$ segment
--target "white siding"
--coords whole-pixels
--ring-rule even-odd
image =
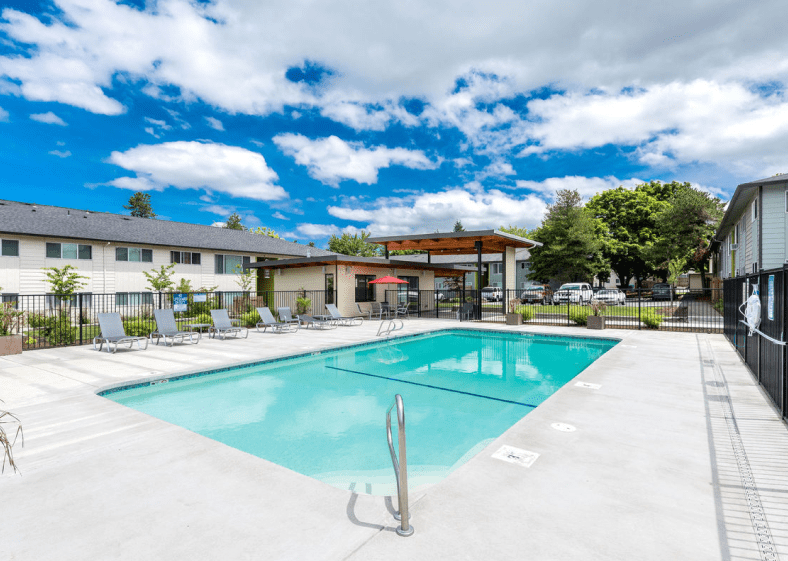
[[[780,268],[788,257],[786,253],[786,235],[788,231],[788,215],[785,211],[785,187],[763,187],[763,206],[761,215],[763,235],[762,249],[763,253],[763,269]]]

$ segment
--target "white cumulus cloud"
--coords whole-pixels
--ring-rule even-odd
[[[208,125],[212,128],[218,131],[225,131],[223,124],[219,119],[213,117],[207,116],[209,117],[205,117]]]
[[[366,184],[373,184],[377,182],[379,169],[395,165],[416,169],[434,169],[439,165],[429,160],[422,151],[410,150],[402,148],[389,148],[380,146],[369,149],[356,142],[347,142],[335,136],[313,140],[298,134],[286,133],[272,138],[277,146],[286,154],[293,157],[297,163],[307,167],[309,175],[325,184],[337,186],[341,180],[349,179]]]
[[[526,189],[541,194],[546,198],[552,200],[559,190],[577,190],[583,199],[587,200],[595,195],[604,191],[622,186],[631,189],[645,181],[635,178],[620,180],[612,176],[602,178],[598,177],[570,176],[548,178],[542,181],[516,180],[516,186],[521,189]]]
[[[67,126],[67,123],[51,111],[46,113],[40,114],[31,114],[29,119],[39,122],[47,124],[53,124],[61,126]]]
[[[239,147],[215,143],[179,141],[152,145],[140,145],[123,152],[112,152],[109,162],[136,173],[135,177],[120,177],[108,183],[116,187],[138,190],[162,190],[169,186],[181,189],[204,189],[210,192],[226,193],[232,196],[265,201],[285,199],[287,194],[281,186],[274,184],[279,177],[267,164],[262,155]]]

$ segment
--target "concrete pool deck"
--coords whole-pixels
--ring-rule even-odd
[[[411,492],[411,521],[416,533],[408,538],[397,537],[389,500],[338,489],[95,395],[98,390],[120,382],[150,379],[375,339],[378,321],[357,327],[279,335],[251,332],[246,340],[202,340],[198,345],[152,346],[146,351],[121,349],[115,355],[95,352],[90,346],[34,351],[0,359],[0,405],[22,419],[26,445],[14,449],[21,476],[6,469],[0,480],[0,560],[203,559],[383,560],[388,559],[640,559],[768,559],[769,543],[778,555],[788,560],[788,429],[723,335],[617,330],[594,332],[574,328],[490,325],[415,319],[405,321],[405,334],[453,326],[615,338],[621,342],[444,481]],[[491,457],[503,444],[540,454],[528,468]],[[569,424],[577,430],[567,433],[552,428],[553,423]],[[597,388],[576,386],[577,382],[601,385]]]

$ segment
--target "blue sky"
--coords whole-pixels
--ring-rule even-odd
[[[222,223],[231,212],[238,212],[247,226],[269,226],[287,239],[324,245],[331,234],[367,230],[377,236],[449,230],[458,219],[469,229],[538,225],[558,188],[577,188],[585,198],[605,189],[652,180],[686,180],[726,200],[739,183],[788,171],[788,100],[788,37],[781,28],[781,2],[738,3],[665,1],[656,5],[614,1],[503,2],[427,1],[369,3],[235,0],[209,2],[76,0],[48,1],[5,0],[0,15],[0,198],[121,213],[133,191],[148,191],[159,218],[207,224]]]

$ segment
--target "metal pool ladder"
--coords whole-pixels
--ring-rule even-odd
[[[408,491],[406,449],[405,424],[404,404],[401,396],[397,394],[393,403],[387,412],[386,422],[387,430],[387,438],[397,483],[398,503],[399,511],[394,514],[395,519],[400,520],[400,525],[396,530],[397,534],[404,537],[414,534],[414,529],[409,523]],[[394,448],[391,424],[391,413],[395,405],[397,410],[398,432],[399,462]]]
[[[398,319],[392,319],[387,321],[382,321],[377,332],[376,336],[388,336],[394,331],[400,330],[404,329],[404,324],[402,320]],[[400,322],[398,327],[396,322]]]

